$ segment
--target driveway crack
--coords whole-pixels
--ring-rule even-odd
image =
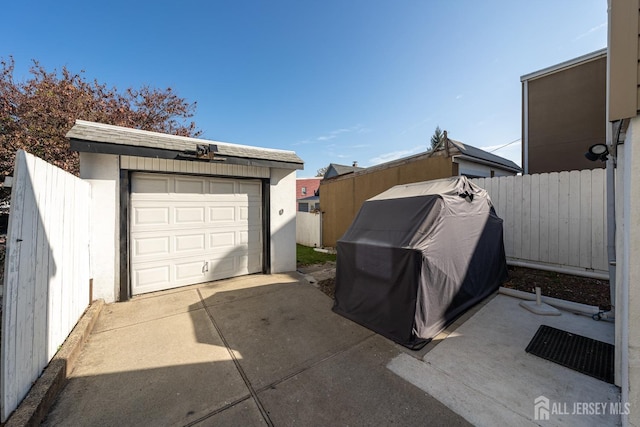
[[[273,422],[270,418],[248,377],[240,364],[234,352],[230,346],[218,324],[209,310],[209,307],[205,306],[205,310],[212,324],[216,330],[224,344],[237,370],[241,376],[244,382],[259,410],[263,418],[269,427],[275,426]],[[204,306],[204,299],[199,288],[198,290],[198,294]]]

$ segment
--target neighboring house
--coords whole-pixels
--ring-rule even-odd
[[[337,241],[348,228],[364,201],[396,185],[462,175],[470,177],[486,177],[515,175],[521,172],[520,167],[512,161],[448,138],[445,133],[445,143],[435,150],[396,160],[364,169],[360,168],[350,173],[323,179],[320,185],[320,201],[323,214],[322,233],[323,244],[327,246],[335,246]]]
[[[312,212],[316,211],[320,209],[320,200],[319,195],[309,196],[310,197],[302,198],[297,200],[298,206],[298,212]]]
[[[606,111],[607,49],[602,49],[586,55],[522,76],[522,162],[524,173],[528,174],[600,168],[604,167],[604,162],[593,162],[586,159],[584,155],[591,145],[604,143],[606,139]]]
[[[352,166],[348,166],[331,163],[327,168],[323,177],[324,179],[331,178],[336,176],[343,175],[365,169],[357,166],[357,162],[353,162]]]
[[[453,163],[457,164],[458,172],[454,175],[463,175],[472,178],[506,176],[515,175],[523,171],[517,164],[512,161],[472,146],[446,138],[449,142],[449,154]],[[441,155],[446,154],[446,146],[435,150]]]
[[[133,295],[253,273],[275,273],[296,270],[295,242],[296,236],[295,171],[303,168],[303,162],[294,152],[254,147],[176,136],[78,120],[68,134],[72,150],[80,152],[80,176],[91,184],[93,193],[101,195],[92,199],[92,256],[93,296],[108,301],[125,300]]]
[[[298,207],[297,210],[304,212],[309,212],[319,208],[319,202],[318,191],[322,177],[316,177],[312,178],[300,178],[296,179],[296,198]]]

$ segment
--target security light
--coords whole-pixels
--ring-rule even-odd
[[[608,158],[608,154],[609,154],[607,146],[601,143],[599,144],[595,144],[589,147],[589,149],[585,156],[588,160],[593,161],[600,160],[605,162]]]

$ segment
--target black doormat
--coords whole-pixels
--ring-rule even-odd
[[[614,349],[613,345],[541,324],[525,351],[532,354],[582,373],[612,384],[614,383]]]

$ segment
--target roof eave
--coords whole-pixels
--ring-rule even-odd
[[[516,166],[515,168],[511,166],[475,157],[463,154],[459,154],[461,155],[456,155],[452,156],[452,160],[454,161],[459,158],[464,160],[468,160],[473,162],[496,167],[501,169],[506,170],[512,171],[518,173],[522,173],[522,168]]]
[[[533,72],[520,77],[521,82],[532,80],[544,76],[568,69],[606,56],[607,54],[607,47],[576,58]]]
[[[186,155],[183,151],[162,149],[149,147],[91,141],[74,138],[70,138],[70,146],[72,151],[102,154],[123,155],[152,158],[203,162],[218,162],[226,164],[232,164],[296,170],[301,170],[305,167],[303,163],[296,163],[262,159],[237,157],[225,155],[216,160],[202,159]]]

